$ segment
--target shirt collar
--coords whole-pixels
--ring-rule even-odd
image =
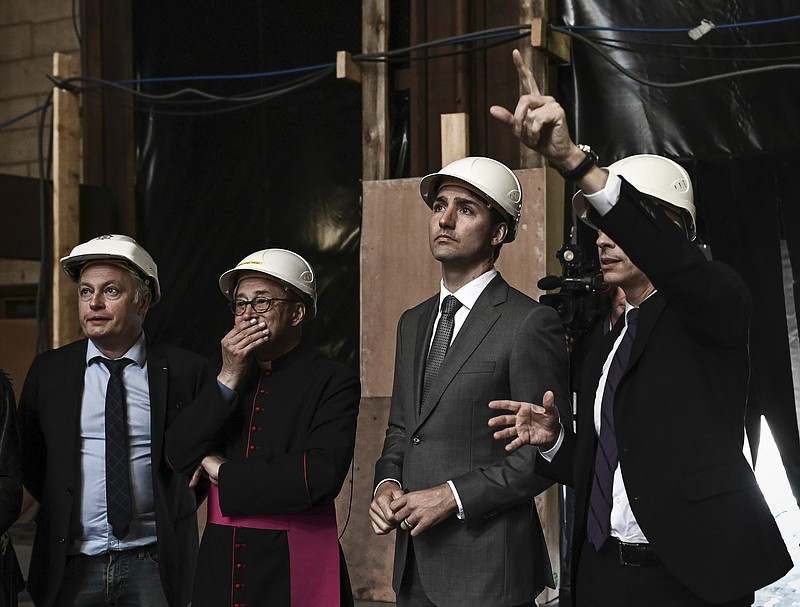
[[[455,292],[451,293],[445,288],[443,280],[440,283],[440,290],[439,307],[441,310],[441,303],[447,295],[453,295],[459,300],[464,308],[470,311],[476,301],[483,291],[499,272],[493,267],[488,271],[464,285]]]
[[[133,360],[139,367],[143,368],[146,361],[146,353],[144,332],[142,331],[139,337],[132,347],[120,358],[127,358]],[[107,358],[90,339],[87,346],[86,360],[87,366],[91,364],[97,357]]]

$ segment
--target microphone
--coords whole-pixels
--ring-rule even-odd
[[[541,290],[549,291],[554,289],[559,288],[563,285],[563,281],[562,277],[557,276],[553,275],[549,275],[540,279],[537,283],[537,287]]]

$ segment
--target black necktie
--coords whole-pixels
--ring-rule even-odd
[[[134,361],[127,359],[113,360],[98,358],[109,370],[110,376],[107,386],[105,409],[107,518],[115,536],[121,540],[127,535],[132,517],[128,444],[125,399],[122,377],[123,368]]]
[[[427,357],[424,376],[422,397],[420,407],[420,413],[424,406],[432,383],[444,359],[452,337],[454,325],[454,317],[456,312],[462,304],[459,300],[451,295],[447,295],[442,302],[441,314],[431,346]]]
[[[608,370],[605,387],[601,402],[601,417],[600,432],[595,460],[594,478],[590,498],[590,508],[587,531],[589,540],[599,551],[610,533],[610,515],[612,507],[612,497],[614,475],[618,464],[618,454],[614,423],[614,399],[617,386],[628,365],[637,325],[638,308],[632,308],[626,316],[627,329],[615,353]]]

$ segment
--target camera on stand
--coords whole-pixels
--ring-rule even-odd
[[[564,244],[555,254],[563,269],[563,276],[546,276],[540,279],[537,284],[538,288],[545,291],[560,289],[558,293],[541,295],[539,302],[553,308],[557,311],[569,337],[574,338],[588,331],[597,320],[609,311],[609,287],[603,280],[602,274],[594,261],[586,262],[578,244]]]

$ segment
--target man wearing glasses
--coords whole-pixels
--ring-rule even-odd
[[[169,460],[176,469],[193,474],[193,485],[206,476],[210,481],[208,521],[201,544],[193,601],[195,607],[226,605],[352,605],[352,595],[344,559],[339,546],[334,501],[342,486],[353,455],[360,391],[359,377],[347,367],[327,359],[302,344],[302,325],[316,316],[316,276],[307,261],[295,253],[280,248],[254,252],[220,277],[219,284],[234,314],[234,328],[221,340],[222,367],[217,379],[226,405],[196,409],[170,430]]]

